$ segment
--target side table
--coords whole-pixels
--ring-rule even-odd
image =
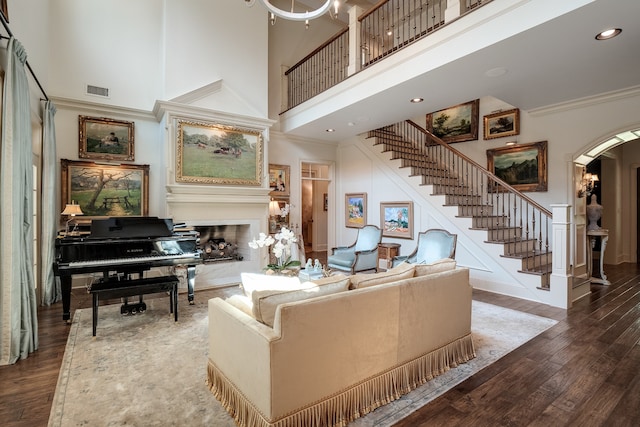
[[[378,247],[378,270],[384,271],[388,269],[392,266],[393,258],[400,254],[400,244],[396,243],[380,243]]]
[[[606,285],[610,285],[610,282],[608,281],[603,269],[604,257],[606,247],[608,239],[608,229],[597,229],[595,230],[589,230],[586,232],[590,242],[590,246],[588,250],[588,273],[591,283]],[[599,271],[600,277],[598,278],[592,276],[593,270],[593,249],[595,245],[597,237],[601,238],[600,258]]]

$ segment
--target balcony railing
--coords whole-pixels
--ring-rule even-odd
[[[395,52],[430,34],[447,23],[462,16],[491,1],[492,0],[462,0],[458,2],[449,0],[388,0],[381,2],[368,11],[358,17],[356,28],[346,28],[300,61],[285,72],[287,80],[287,110],[293,108],[346,79],[350,76]],[[357,41],[350,46],[355,46],[351,51],[349,45],[350,36]]]

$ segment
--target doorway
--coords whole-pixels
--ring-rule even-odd
[[[330,181],[330,165],[321,163],[302,162],[301,167],[301,233],[303,237],[305,247],[305,251],[307,258],[318,258],[323,264],[326,263],[326,255],[328,248],[328,192]]]

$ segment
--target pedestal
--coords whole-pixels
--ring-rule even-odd
[[[393,258],[399,255],[399,251],[401,245],[397,243],[380,243],[378,247],[378,270],[385,270],[391,267],[393,262]]]
[[[590,247],[588,251],[588,272],[591,283],[606,285],[610,285],[610,282],[608,281],[603,269],[604,257],[606,246],[608,239],[608,229],[597,229],[595,230],[588,230],[587,233],[590,243]],[[600,277],[593,277],[593,250],[594,249],[597,237],[601,239],[600,260],[599,271]]]

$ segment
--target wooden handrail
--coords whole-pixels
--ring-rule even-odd
[[[537,209],[544,213],[546,215],[550,217],[553,216],[551,212],[529,197],[498,177],[488,171],[482,166],[458,150],[452,147],[430,132],[421,127],[421,126],[410,120],[406,120],[407,123],[426,135],[435,142],[456,154],[464,160],[478,168],[481,173],[508,190],[510,192],[515,193]]]
[[[288,69],[284,74],[287,76],[297,68],[303,64],[323,49],[332,43],[340,37],[345,33],[349,31],[349,28],[347,27],[336,34],[320,46],[306,56],[297,63]]]

